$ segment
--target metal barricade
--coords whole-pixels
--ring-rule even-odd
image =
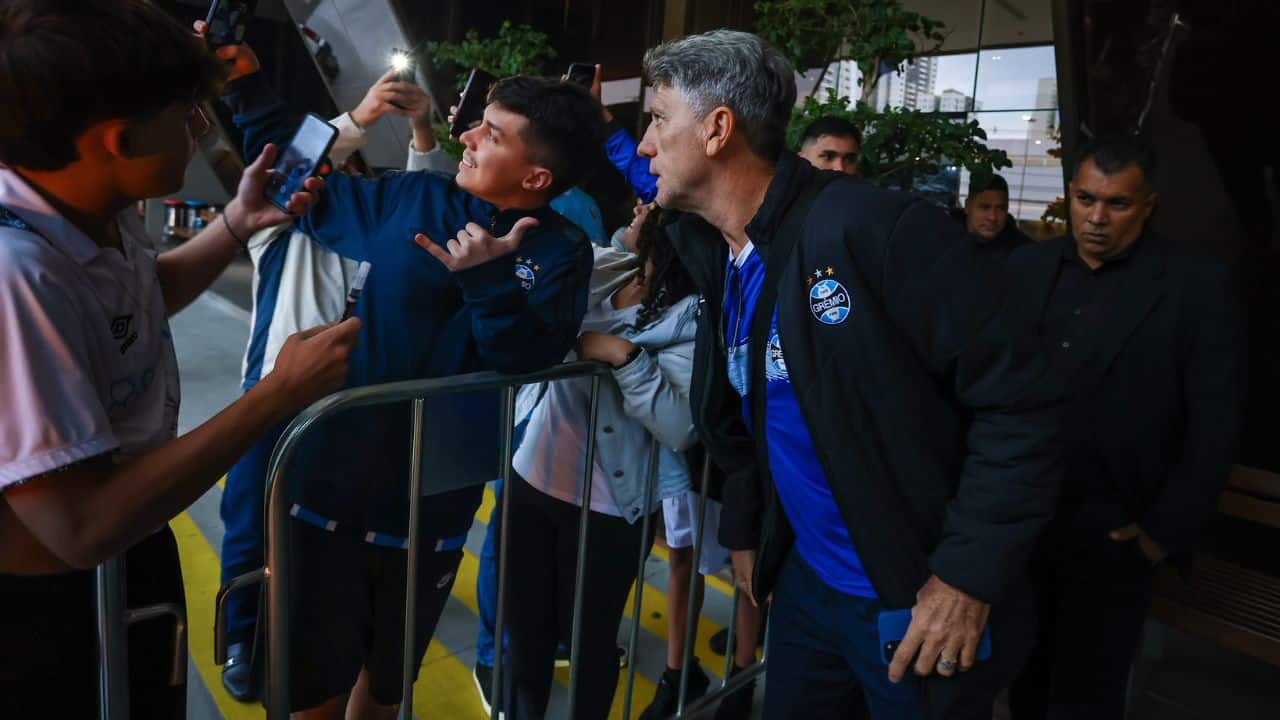
[[[187,630],[185,609],[178,603],[162,603],[131,609],[127,607],[127,568],[125,555],[121,554],[98,566],[95,571],[96,626],[99,660],[99,720],[127,720],[131,717],[129,692],[127,630],[133,624],[164,617],[172,617],[174,622],[174,638],[170,686],[177,687],[185,684],[187,672]]]
[[[421,475],[425,400],[439,395],[496,390],[502,393],[500,463],[503,492],[498,542],[497,605],[491,718],[505,712],[501,700],[512,697],[504,691],[504,655],[502,651],[506,617],[506,575],[516,389],[521,385],[579,378],[591,378],[590,415],[582,474],[583,486],[571,634],[568,718],[574,718],[579,677],[587,544],[601,377],[611,374],[609,366],[589,361],[559,365],[539,372],[516,376],[482,373],[394,383],[345,390],[320,400],[299,414],[282,435],[273,452],[267,478],[266,566],[236,578],[218,592],[215,649],[217,662],[225,662],[224,629],[226,595],[256,582],[266,582],[266,675],[265,700],[268,719],[281,720],[289,716],[290,673],[288,649],[291,557],[288,548],[288,531],[293,461],[304,438],[324,418],[355,408],[410,402],[412,429],[405,618],[401,718],[413,718],[414,645],[420,529],[418,521],[423,494]],[[650,548],[648,537],[655,512],[645,512],[643,518],[629,640],[629,661],[625,691],[624,718],[629,719],[637,664],[635,657],[640,629],[645,564]],[[682,700],[677,717],[696,717],[721,699],[764,673],[763,661],[729,680],[735,631],[731,620],[724,678],[719,688],[686,707]],[[644,493],[648,510],[654,508],[659,447],[656,439],[651,445]],[[710,460],[702,468],[694,553],[700,555]],[[688,669],[693,653],[691,622],[686,625],[684,667]],[[682,691],[688,682],[687,670],[681,681]],[[733,596],[735,618],[738,591]],[[468,487],[453,484],[450,491]],[[469,485],[485,484],[487,477]],[[699,572],[695,560],[691,572]]]

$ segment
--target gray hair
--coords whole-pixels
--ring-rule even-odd
[[[643,63],[644,75],[652,84],[670,86],[687,101],[698,118],[703,118],[716,107],[724,106],[732,111],[752,151],[770,162],[776,161],[785,146],[785,133],[797,95],[793,68],[781,53],[754,34],[720,29],[671,41],[646,51]]]

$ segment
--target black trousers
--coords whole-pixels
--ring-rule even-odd
[[[39,576],[0,575],[0,636],[4,649],[0,656],[0,716],[35,720],[98,717],[98,674],[94,570]],[[175,625],[169,616],[136,623],[127,629],[131,719],[162,720],[185,717],[186,675],[178,686],[171,685]],[[173,603],[186,607],[176,540],[168,526],[127,551],[127,603],[130,609],[158,603]]]
[[[517,476],[512,479],[509,527],[506,600],[511,678],[518,720],[538,720],[546,714],[553,677],[555,648],[560,638],[571,638],[580,508],[540,492]],[[636,559],[642,535],[642,519],[631,525],[622,518],[590,512],[582,620],[579,685],[576,700],[577,717],[583,720],[607,719],[620,673],[616,645],[619,624],[636,575]],[[651,522],[646,544],[652,544],[655,523]]]
[[[1113,542],[1100,527],[1086,536],[1076,533],[1066,536],[1050,532],[1033,558],[1032,573],[1040,618],[1038,638],[1032,656],[1011,690],[1011,709],[1014,720],[1121,720],[1124,716],[1129,675],[1152,598],[1153,569],[1135,541]]]

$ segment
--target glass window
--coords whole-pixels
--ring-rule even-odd
[[[987,134],[989,147],[1005,150],[1013,167],[1003,168],[998,172],[1007,181],[1010,191],[1010,212],[1014,217],[1024,220],[1035,220],[1041,217],[1047,205],[1063,194],[1061,159],[1050,155],[1048,151],[1059,147],[1056,139],[1057,109],[1026,112],[972,112],[969,117],[978,121]],[[967,197],[969,177],[966,171],[961,177],[961,202]]]
[[[977,76],[977,106],[972,110],[979,111],[1006,110],[1028,110],[1057,107],[1057,94],[1055,52],[1052,45],[1002,49],[985,49],[981,53]]]

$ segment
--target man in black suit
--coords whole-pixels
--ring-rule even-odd
[[[988,179],[971,178],[962,218],[968,232],[983,253],[997,260],[1003,260],[1015,250],[1032,241],[1018,227],[1016,218],[1011,217],[1009,210],[1009,188],[1006,180],[1001,175],[993,175]]]
[[[1155,565],[1188,556],[1215,509],[1217,497],[1229,474],[1237,431],[1243,349],[1234,309],[1228,268],[1220,261],[1199,255],[1154,234],[1146,225],[1156,205],[1153,152],[1139,139],[1127,136],[1100,140],[1083,151],[1069,189],[1072,234],[1026,247],[1011,255],[1006,266],[1026,328],[1036,328],[1060,380],[1073,396],[1067,429],[1067,469],[1061,505],[1031,564],[1042,619],[1036,651],[1013,689],[1014,718],[1123,718],[1128,675],[1151,599]]]

